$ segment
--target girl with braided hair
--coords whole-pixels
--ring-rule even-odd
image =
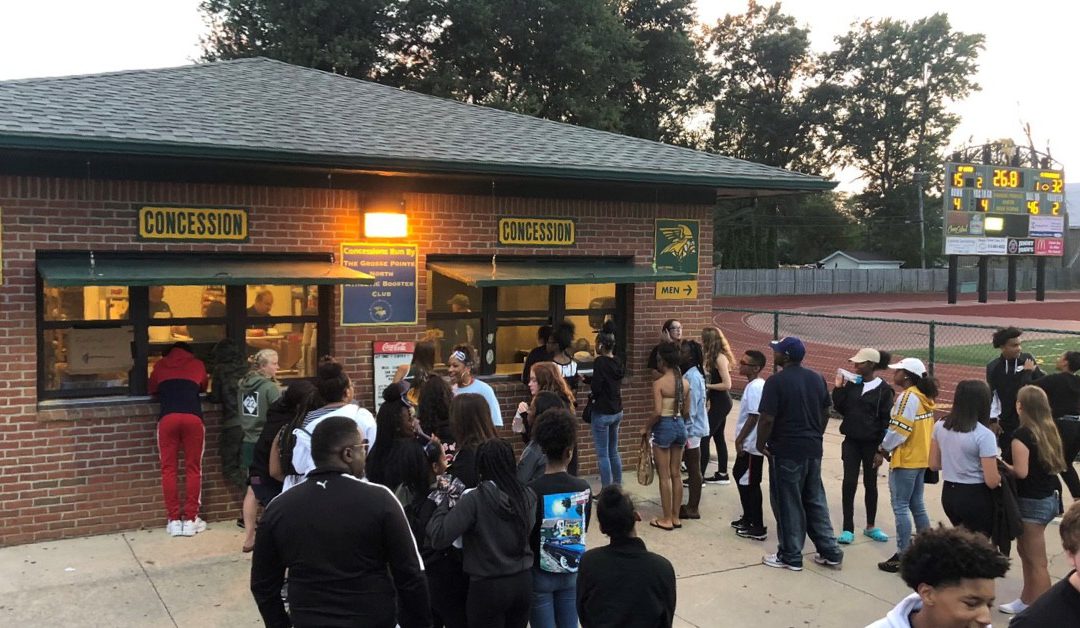
[[[533,553],[529,543],[529,536],[535,521],[537,495],[517,479],[512,446],[500,439],[483,441],[477,448],[476,461],[480,482],[477,488],[464,494],[452,510],[445,502],[437,508],[427,526],[427,534],[432,547],[438,549],[449,547],[459,536],[463,542],[463,567],[470,580],[466,609],[469,626],[502,626],[524,628],[528,623],[532,598],[532,577]]]

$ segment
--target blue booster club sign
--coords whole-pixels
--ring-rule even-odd
[[[342,295],[342,326],[379,326],[417,323],[417,244],[396,244],[344,243],[341,250],[341,260],[344,267],[372,275],[376,279],[372,285],[344,285]]]

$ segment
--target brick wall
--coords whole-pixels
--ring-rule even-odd
[[[360,241],[363,191],[0,176],[3,279],[0,294],[4,323],[0,328],[0,463],[0,501],[5,507],[6,522],[0,531],[0,546],[165,524],[155,442],[156,404],[144,402],[105,403],[91,407],[38,408],[36,396],[35,255],[36,250],[283,252],[339,251],[341,241]],[[700,258],[704,267],[712,257],[710,209],[650,203],[608,202],[426,194],[405,195],[412,241],[420,244],[420,326],[335,328],[333,352],[345,363],[358,388],[359,398],[370,404],[372,397],[372,340],[415,340],[423,330],[426,296],[425,257],[430,254],[490,254],[495,251],[497,216],[545,215],[577,218],[577,246],[562,249],[499,248],[500,253],[518,255],[633,255],[637,264],[651,264],[654,221],[658,216],[701,219]],[[651,409],[650,379],[643,366],[664,319],[680,318],[690,337],[711,321],[712,273],[699,274],[697,298],[691,301],[654,301],[654,284],[634,286],[628,325],[629,376],[624,384],[625,415],[621,444],[625,464],[630,465],[638,429]],[[250,208],[250,241],[240,245],[151,244],[135,241],[137,208],[147,204],[202,206],[230,205]],[[214,407],[206,406],[207,442],[204,463],[204,516],[211,521],[227,521],[239,515],[239,498],[222,481],[216,451],[220,417]],[[528,392],[518,381],[493,383],[507,417]],[[587,426],[581,427],[582,472],[592,473],[596,465]],[[332,321],[340,317],[338,292]]]

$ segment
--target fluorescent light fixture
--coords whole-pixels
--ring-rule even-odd
[[[403,238],[408,236],[408,223],[406,214],[398,212],[365,212],[364,217],[364,230],[366,238]]]
[[[1004,218],[1002,217],[987,216],[984,221],[984,230],[987,232],[999,232],[1003,230],[1004,226]]]

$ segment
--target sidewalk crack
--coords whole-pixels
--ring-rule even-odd
[[[136,554],[126,534],[121,534],[133,558],[139,566],[169,618],[174,627],[178,628],[178,625],[170,610],[161,595],[153,579],[141,561]]]

